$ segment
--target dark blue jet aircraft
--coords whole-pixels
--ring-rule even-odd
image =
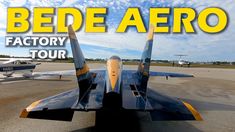
[[[158,93],[148,88],[148,81],[150,76],[182,77],[194,77],[190,75],[174,73],[157,72],[149,71],[151,62],[151,55],[153,43],[154,27],[150,26],[146,44],[137,70],[124,70],[122,66],[122,61],[120,57],[116,56],[110,57],[107,61],[107,70],[90,70],[85,60],[74,31],[73,31],[71,24],[68,28],[68,32],[70,40],[76,71],[77,80],[79,87],[66,92],[37,101],[33,103],[22,111],[20,118],[30,118],[43,119],[67,121],[71,121],[73,117],[74,111],[98,111],[106,109],[110,110],[137,111],[149,112],[153,121],[158,120],[202,120],[200,114],[188,103],[179,99],[172,98]]]

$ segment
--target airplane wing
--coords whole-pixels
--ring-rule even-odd
[[[149,71],[149,76],[161,76],[176,77],[195,77],[193,75],[180,73],[175,73],[165,72],[161,72]],[[136,73],[136,70],[124,70],[123,73],[126,74],[130,74],[128,73],[132,74]]]
[[[50,77],[53,76],[51,77],[56,76],[74,76],[76,75],[76,71],[74,70],[63,70],[59,71],[53,71],[39,72],[34,72],[32,75],[32,77],[41,77],[48,76]],[[102,73],[106,70],[102,69],[91,69],[90,71],[94,73]]]
[[[150,76],[163,76],[176,77],[195,77],[192,75],[179,73],[175,73],[163,72],[155,72],[151,71],[149,72]]]
[[[151,105],[153,109],[153,110],[150,111],[150,113],[152,120],[156,121],[159,120],[195,120],[199,121],[203,119],[202,118],[199,113],[193,106],[186,102],[180,99],[170,97],[157,92],[149,88],[148,89],[147,96],[147,100]]]
[[[57,95],[34,102],[22,111],[21,115],[19,116],[22,118],[30,118],[45,119],[56,120],[71,121],[73,116],[74,111],[72,110],[72,106],[77,102],[77,98],[79,93],[79,90],[78,89],[74,89],[67,92],[62,93],[58,95]]]
[[[30,58],[0,58],[0,61],[10,61],[8,60],[14,61],[18,60],[23,61],[32,61],[32,59]]]
[[[80,92],[79,88],[76,88],[57,95],[53,96],[34,102],[22,111],[21,115],[19,116],[22,118],[28,118],[45,119],[56,120],[67,121],[71,121],[73,116],[74,111],[90,111],[99,109],[102,107],[102,103],[104,88],[105,83],[103,78],[105,73],[103,69],[99,71],[93,71],[93,73],[97,75],[96,76],[92,86],[89,89],[89,96],[84,96],[84,99],[79,99]]]
[[[142,111],[149,111],[151,117],[153,121],[164,120],[202,120],[201,116],[200,115],[194,107],[193,107],[188,103],[182,100],[175,98],[169,97],[155,91],[150,88],[148,88],[145,95],[139,90],[141,86],[138,83],[138,77],[137,73],[134,73],[129,71],[125,71],[123,74],[123,82],[122,97],[122,101],[123,107],[125,110]]]
[[[61,76],[59,75],[67,76],[71,76],[75,75],[76,71],[75,73],[75,70],[65,70],[63,71],[53,71],[39,72],[35,72],[31,75],[34,77],[49,76]]]
[[[9,58],[0,58],[0,61],[9,61],[11,59]]]
[[[144,111],[149,111],[153,121],[162,120],[202,120],[200,114],[189,104],[179,99],[172,98],[161,94],[148,88],[147,95],[145,99],[138,90],[137,80],[136,75],[133,71],[129,70],[123,72],[123,88],[122,95],[123,107],[125,110]],[[50,97],[37,101],[33,103],[21,112],[20,118],[30,118],[45,119],[67,121],[71,121],[73,116],[74,111],[91,111],[101,109],[103,105],[102,102],[105,83],[104,79],[105,71],[103,70],[94,70],[91,72],[96,73],[96,78],[90,91],[88,99],[84,99],[87,101],[79,101],[79,88],[73,89],[69,91]],[[66,71],[72,73],[73,73],[73,70]]]

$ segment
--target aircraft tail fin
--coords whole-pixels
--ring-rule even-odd
[[[74,63],[76,71],[76,75],[78,83],[80,90],[80,97],[83,97],[86,92],[90,87],[92,83],[92,75],[89,71],[89,68],[87,64],[86,63],[84,56],[80,47],[75,33],[72,27],[72,25],[69,25],[68,28],[68,33],[71,45],[72,52],[73,56]]]
[[[71,46],[74,62],[74,63],[76,70],[76,75],[78,78],[79,81],[81,77],[84,74],[89,72],[89,69],[87,65],[83,54],[78,42],[77,38],[73,29],[71,25],[69,25],[68,30]]]
[[[140,90],[142,89],[142,92],[146,93],[147,84],[149,76],[149,72],[151,60],[152,49],[153,43],[154,30],[154,26],[152,25],[150,25],[149,30],[147,37],[147,41],[143,52],[140,61],[138,68],[138,73],[140,84],[141,89]]]

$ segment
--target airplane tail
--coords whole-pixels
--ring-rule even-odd
[[[73,29],[71,25],[69,25],[68,28],[68,33],[71,45],[72,52],[73,56],[74,63],[76,71],[76,75],[78,83],[80,89],[80,93],[79,98],[80,99],[84,96],[87,91],[91,86],[92,82],[92,75],[89,71],[89,69],[88,65],[87,65],[83,54],[78,42],[77,38]]]
[[[152,25],[150,25],[148,35],[147,37],[147,41],[139,64],[137,74],[138,72],[139,81],[140,85],[140,89],[139,89],[142,93],[146,93],[148,79],[149,77],[149,72],[151,60],[152,49],[153,43],[154,30],[154,26]]]

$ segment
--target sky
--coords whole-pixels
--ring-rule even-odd
[[[14,0],[8,1],[4,0],[0,0],[0,54],[5,54],[13,56],[29,56],[29,48],[13,48],[5,47],[5,36],[10,34],[6,34],[6,29],[7,7],[27,7],[32,11],[34,7],[75,7],[80,9],[84,14],[86,7],[108,7],[108,14],[106,17],[106,23],[108,27],[108,32],[104,33],[85,33],[84,28],[85,23],[80,31],[76,32],[76,34],[84,54],[85,58],[108,58],[114,54],[126,59],[136,59],[140,58],[146,41],[146,33],[137,33],[136,28],[131,28],[125,33],[115,33],[115,32],[125,13],[128,7],[138,7],[141,11],[145,23],[148,23],[149,13],[149,7],[192,7],[198,12],[208,7],[219,7],[225,10],[229,17],[229,24],[226,29],[226,30],[218,34],[208,34],[201,31],[197,25],[197,21],[194,22],[195,29],[198,33],[194,34],[155,34],[152,54],[152,58],[158,60],[162,59],[167,60],[177,60],[176,54],[183,54],[188,55],[184,59],[192,61],[235,61],[235,7],[235,0],[208,0],[204,1],[194,0],[151,0],[147,1],[143,0],[105,0],[107,1],[99,0],[75,0],[77,1],[69,0]],[[69,43],[65,46],[71,56],[71,52]],[[208,21],[212,23],[217,21],[216,17],[212,18]],[[37,34],[33,34],[31,32],[22,35],[33,35],[38,36]],[[68,21],[72,23],[71,17]]]

